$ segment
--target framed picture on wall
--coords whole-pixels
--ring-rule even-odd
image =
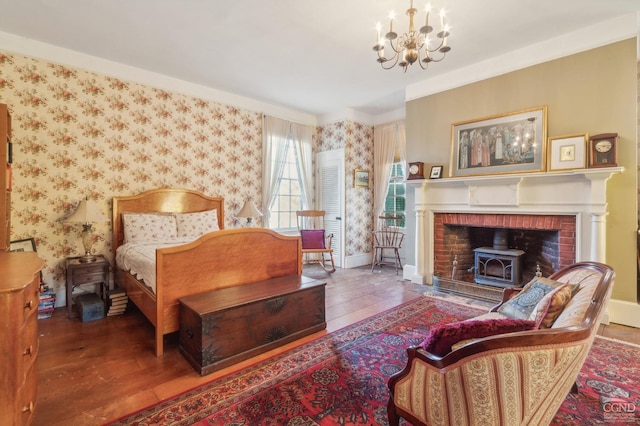
[[[26,238],[28,239],[23,239],[10,242],[10,252],[36,252],[36,244],[34,238]]]
[[[451,165],[449,174],[453,177],[545,171],[546,158],[547,107],[543,106],[534,108],[477,119],[452,124]]]
[[[587,142],[588,138],[587,134],[575,134],[571,135],[556,137],[550,137],[548,144],[548,171],[556,171],[576,169],[580,169],[585,168],[587,159],[586,150]]]
[[[36,243],[34,238],[27,238],[25,239],[16,240],[10,242],[10,249],[9,247],[10,252],[36,252]],[[43,273],[44,272],[40,271],[40,278],[41,284],[43,281]]]
[[[369,186],[369,170],[355,169],[354,172],[354,187],[368,188]]]

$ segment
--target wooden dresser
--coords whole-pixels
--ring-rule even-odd
[[[290,275],[238,286],[224,288],[196,295],[188,296],[180,299],[180,351],[200,374],[204,375],[236,363],[326,328],[325,315],[325,282],[318,281],[299,275]]]
[[[0,252],[0,259],[0,330],[0,341],[3,347],[0,353],[0,419],[0,425],[22,425],[31,423],[36,405],[37,383],[36,361],[39,348],[37,314],[39,299],[40,270],[44,267],[44,261],[34,252]]]

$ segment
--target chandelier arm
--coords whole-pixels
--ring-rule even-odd
[[[423,60],[419,57],[417,62],[419,63],[420,67],[424,70],[426,70],[428,68],[429,62],[423,62]],[[427,65],[423,65],[423,63],[425,64]]]
[[[442,61],[445,57],[447,55],[443,54],[439,59],[434,59],[432,56],[431,59],[430,63],[431,62],[438,62]]]
[[[424,47],[425,51],[426,51],[429,53],[433,53],[438,51],[443,47],[445,47],[445,39],[440,39],[440,44],[432,49],[428,47],[430,46],[425,42]]]
[[[385,49],[376,49],[378,58],[377,62],[379,62],[382,68],[386,70],[393,68],[398,62],[399,58],[399,53],[396,51],[392,57],[390,58],[385,57],[382,53]],[[385,63],[389,63],[392,62],[390,65],[386,66],[385,67]]]
[[[396,53],[393,58],[387,59],[383,62],[380,62],[382,68],[386,70],[388,70],[392,68],[397,65],[399,59],[399,55],[400,54]],[[394,63],[389,66],[385,67],[385,63],[389,62],[392,61]]]
[[[446,53],[442,53],[442,55],[438,58],[437,59],[432,56],[429,54],[428,54],[425,56],[429,58],[429,60],[428,62],[439,62],[443,60],[446,56]]]
[[[392,49],[396,54],[397,55],[402,52],[403,52],[405,48],[404,47],[405,44],[401,37],[396,44],[397,45],[394,45],[393,40],[389,40],[389,44]]]

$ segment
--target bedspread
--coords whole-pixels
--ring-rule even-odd
[[[193,238],[181,238],[165,242],[141,243],[126,243],[117,248],[116,253],[116,265],[120,268],[131,273],[136,279],[144,281],[145,284],[151,288],[154,294],[156,293],[156,250],[158,249],[186,244],[194,240]]]

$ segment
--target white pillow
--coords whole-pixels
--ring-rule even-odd
[[[141,242],[165,242],[175,240],[177,236],[176,218],[171,214],[153,213],[122,213],[124,228],[124,243]]]
[[[207,233],[219,230],[218,218],[216,209],[192,213],[176,213],[175,216],[177,224],[177,234],[179,238],[198,238]]]

